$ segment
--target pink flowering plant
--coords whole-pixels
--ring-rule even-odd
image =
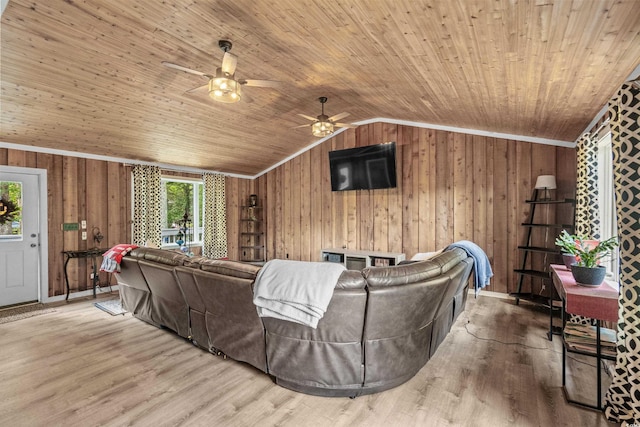
[[[617,237],[612,237],[603,241],[590,240],[583,236],[570,235],[565,229],[556,239],[555,244],[565,253],[575,255],[578,266],[593,268],[597,267],[601,259],[606,257],[611,254],[614,249],[618,246]]]

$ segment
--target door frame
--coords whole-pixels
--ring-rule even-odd
[[[38,223],[39,245],[39,261],[40,265],[38,289],[38,301],[42,303],[49,302],[48,259],[49,261],[48,244],[48,216],[47,193],[47,170],[45,169],[10,166],[1,165],[0,169],[8,173],[14,173],[28,175],[36,175],[38,184],[38,198],[39,202]]]

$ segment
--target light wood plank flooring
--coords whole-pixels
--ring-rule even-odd
[[[557,337],[550,343],[545,337],[548,319],[544,311],[529,305],[514,306],[513,301],[481,295],[476,301],[470,296],[467,308],[433,358],[412,380],[392,390],[355,399],[315,397],[287,390],[274,384],[268,376],[244,364],[214,356],[193,346],[166,330],[158,329],[130,316],[112,316],[94,307],[92,299],[56,307],[56,312],[0,325],[0,426],[121,426],[125,425],[156,426],[449,426],[610,426],[600,413],[567,405],[561,387],[561,347]],[[582,383],[596,372],[586,362],[576,364]],[[588,387],[576,385],[577,389],[592,391],[594,386],[586,381]]]

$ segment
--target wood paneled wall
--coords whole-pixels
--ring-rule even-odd
[[[98,227],[104,236],[100,246],[107,248],[119,243],[131,241],[131,225],[130,169],[120,163],[0,148],[0,165],[47,169],[49,281],[49,297],[66,293],[63,269],[64,257],[61,251],[88,249],[96,246],[93,237],[93,227]],[[91,261],[86,259],[78,259],[69,261],[68,268],[69,280],[71,291],[90,289]],[[62,223],[77,223],[87,220],[87,240],[82,240],[81,230],[75,231],[62,231]],[[100,282],[105,285],[110,278],[105,273],[101,273]]]
[[[500,292],[514,292],[517,277],[512,271],[520,266],[521,255],[516,246],[524,244],[524,228],[520,225],[526,219],[529,207],[524,201],[530,198],[536,177],[542,174],[555,174],[558,181],[557,197],[573,197],[575,187],[575,149],[390,124],[377,123],[348,130],[306,152],[255,180],[227,177],[226,184],[228,243],[229,258],[239,259],[239,206],[246,204],[249,194],[258,194],[265,213],[267,258],[318,260],[321,248],[345,246],[352,249],[404,252],[408,258],[417,252],[435,251],[456,240],[472,240],[483,248],[491,261],[495,275],[489,290]],[[48,171],[49,281],[49,296],[65,294],[62,251],[94,247],[91,229],[97,225],[105,237],[102,247],[131,241],[131,176],[129,167],[118,163],[0,148],[0,165],[42,168]],[[387,142],[397,141],[398,187],[394,189],[331,192],[328,151]],[[68,265],[71,290],[85,290],[90,282],[90,261],[73,260]],[[87,219],[88,240],[82,241],[80,231],[61,231],[63,222],[78,222]],[[526,282],[525,290],[539,291],[539,284]],[[165,172],[169,175],[193,177],[193,174]],[[555,221],[554,212],[546,212],[546,220]],[[573,213],[565,208],[559,216],[568,216]],[[101,284],[109,279],[102,273]],[[534,236],[537,240],[554,236]]]
[[[344,247],[352,249],[403,252],[410,258],[414,253],[433,251],[459,240],[471,240],[484,249],[492,264],[495,276],[488,291],[513,292],[518,281],[513,269],[520,268],[521,255],[516,246],[524,244],[525,231],[521,224],[527,217],[530,206],[523,201],[530,199],[537,175],[555,174],[558,182],[557,197],[573,197],[575,187],[575,149],[391,124],[376,123],[347,130],[262,176],[254,181],[230,180],[227,192],[238,195],[237,201],[245,200],[251,192],[258,194],[265,208],[267,259],[279,258],[317,261],[321,248]],[[328,151],[333,150],[381,143],[396,140],[398,185],[396,189],[331,192],[328,158]],[[237,257],[237,236],[232,226],[237,220],[237,207],[229,206],[230,256]],[[547,211],[544,220],[555,221],[554,211]],[[538,293],[540,285],[526,281],[525,289],[532,285]],[[560,215],[569,217],[573,212],[565,209]],[[553,239],[550,235],[533,237]]]

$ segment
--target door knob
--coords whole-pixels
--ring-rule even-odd
[[[37,234],[34,233],[29,236],[33,238],[37,237]]]
[[[34,247],[38,246],[34,243],[33,243],[29,246]]]

